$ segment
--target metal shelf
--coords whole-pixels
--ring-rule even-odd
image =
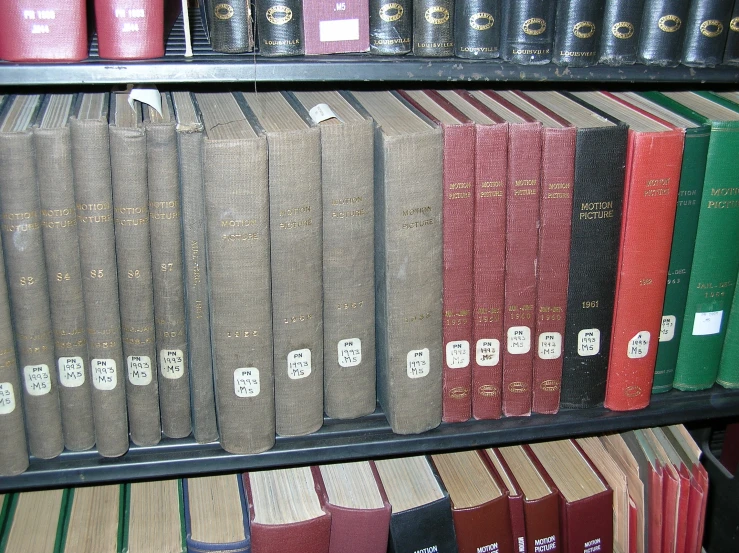
[[[142,480],[198,474],[236,472],[247,470],[382,457],[419,454],[596,434],[645,427],[739,416],[739,390],[714,389],[698,392],[671,392],[654,396],[651,405],[643,410],[621,413],[599,408],[583,410],[566,410],[554,415],[539,415],[450,424],[446,422],[433,430],[417,435],[398,435],[393,433],[381,411],[353,421],[325,420],[324,426],[316,433],[301,437],[277,438],[274,449],[255,455],[233,455],[223,451],[217,443],[197,444],[191,439],[177,440],[164,438],[158,446],[144,447],[133,446],[125,456],[113,459],[102,458],[93,450],[82,452],[65,452],[57,458],[49,460],[31,459],[29,470],[18,476],[0,478],[0,491],[71,486],[105,482]]]

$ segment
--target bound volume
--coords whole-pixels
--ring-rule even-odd
[[[412,0],[398,0],[389,4],[382,0],[369,0],[369,17],[370,53],[378,55],[390,55],[405,54],[411,51],[412,45],[413,16],[412,12],[413,4]]]
[[[552,62],[559,65],[567,65],[575,67],[583,67],[593,64],[597,59],[597,50],[600,39],[604,7],[603,2],[594,2],[586,0],[558,0],[557,7],[554,44],[554,52],[552,58]]]
[[[303,0],[256,0],[256,22],[259,33],[259,51],[262,56],[289,56],[305,54],[303,19]]]
[[[413,0],[413,54],[417,56],[445,57],[454,56],[454,0]]]
[[[513,63],[526,64],[545,64],[551,62],[554,35],[556,2],[549,0],[502,0],[501,9],[504,19],[501,29],[500,45],[502,58]]]
[[[461,58],[481,59],[499,58],[500,29],[501,25],[500,0],[469,0],[455,2],[454,45],[454,55]]]
[[[202,0],[200,5],[202,17],[212,49],[217,52],[230,53],[238,53],[249,52],[254,49],[254,36],[252,23],[251,2],[247,0]]]
[[[369,50],[369,15],[368,0],[347,0],[341,4],[340,10],[337,3],[330,3],[319,0],[303,0],[305,47],[305,53],[309,55],[351,52],[365,52]]]
[[[728,27],[727,32],[727,37],[723,59],[723,63],[727,64],[736,65],[739,61],[739,3],[735,3]]]
[[[685,25],[689,7],[689,0],[646,0],[644,7],[641,32],[639,40],[638,61],[648,65],[675,66],[679,63],[686,29]]]
[[[682,64],[690,66],[714,66],[722,62],[729,31],[732,9],[734,4],[732,0],[694,0],[691,4],[686,23],[686,28],[681,60]]]
[[[632,64],[636,62],[642,19],[642,13],[645,0],[605,0],[603,21],[598,54],[598,63],[616,66],[621,65]]]

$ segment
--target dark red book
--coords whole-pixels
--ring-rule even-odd
[[[515,553],[527,553],[526,540],[526,532],[524,504],[524,497],[523,492],[509,469],[503,462],[500,454],[498,450],[493,448],[489,448],[484,450],[489,463],[508,492],[508,497],[511,529]]]
[[[85,0],[4,0],[0,20],[0,59],[15,62],[76,61],[85,59],[88,55],[87,13]]]
[[[442,129],[443,143],[443,314],[443,344],[444,350],[442,420],[446,422],[461,422],[471,418],[471,363],[473,284],[473,238],[475,159],[475,124],[435,90],[421,91],[400,91],[401,95],[422,114],[435,122]]]
[[[344,0],[340,2],[327,2],[320,0],[303,0],[303,18],[305,55],[357,52],[364,52],[369,51],[369,9],[368,0]]]

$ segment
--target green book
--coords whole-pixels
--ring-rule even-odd
[[[662,393],[672,389],[675,369],[680,343],[694,253],[694,249],[702,196],[711,128],[711,123],[704,117],[658,92],[647,92],[640,95],[661,107],[689,120],[694,126],[684,126],[686,132],[676,214],[668,272],[668,278],[663,308],[662,323],[656,361],[652,393]]]
[[[184,517],[183,492],[181,480],[164,480],[162,481],[139,482],[126,485],[122,544],[121,553],[146,553],[150,551],[173,553],[187,553]]]
[[[123,543],[124,516],[126,507],[126,484],[114,484],[86,487],[68,490],[68,499],[63,510],[64,518],[55,553],[121,553]]]
[[[718,375],[716,381],[718,384],[726,388],[739,388],[739,294],[735,294],[732,307],[727,326],[726,335]]]
[[[26,492],[1,496],[0,523],[2,527],[2,537],[0,541],[0,553],[30,552],[37,553],[58,553],[62,539],[64,519],[70,491],[61,489]]]
[[[739,263],[739,173],[733,162],[739,152],[739,105],[707,92],[666,92],[665,95],[703,116],[711,126],[711,130],[693,261],[673,385],[677,389],[688,391],[709,388],[714,384],[719,368],[729,312],[732,303]]]

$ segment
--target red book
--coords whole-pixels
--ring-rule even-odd
[[[520,487],[511,472],[503,462],[500,454],[497,449],[489,448],[483,451],[487,455],[487,460],[508,492],[508,496],[511,528],[515,553],[527,553],[526,540],[526,533],[524,503],[524,496]]]
[[[627,147],[624,198],[609,365],[604,407],[620,411],[644,408],[649,404],[661,322],[681,168],[684,139],[684,131],[606,92],[576,94],[581,98],[621,120],[629,125]]]
[[[162,57],[165,51],[165,37],[181,8],[181,0],[94,0],[98,41],[99,57],[118,60],[148,59]]]
[[[638,549],[637,544],[638,544],[637,529],[638,513],[636,505],[630,497],[629,504],[629,553],[638,553]]]
[[[320,0],[303,0],[303,9],[304,42],[306,55],[357,52],[365,52],[369,50],[369,9],[368,0],[344,0],[340,2],[327,2]]]
[[[0,20],[0,59],[15,62],[77,61],[84,59],[88,56],[88,45],[86,0],[4,0]]]
[[[442,420],[446,422],[459,422],[468,420],[471,415],[471,353],[472,331],[474,184],[475,174],[475,124],[437,92],[429,91],[400,91],[401,95],[423,114],[441,127],[443,138],[443,320],[443,344],[444,350]]]

